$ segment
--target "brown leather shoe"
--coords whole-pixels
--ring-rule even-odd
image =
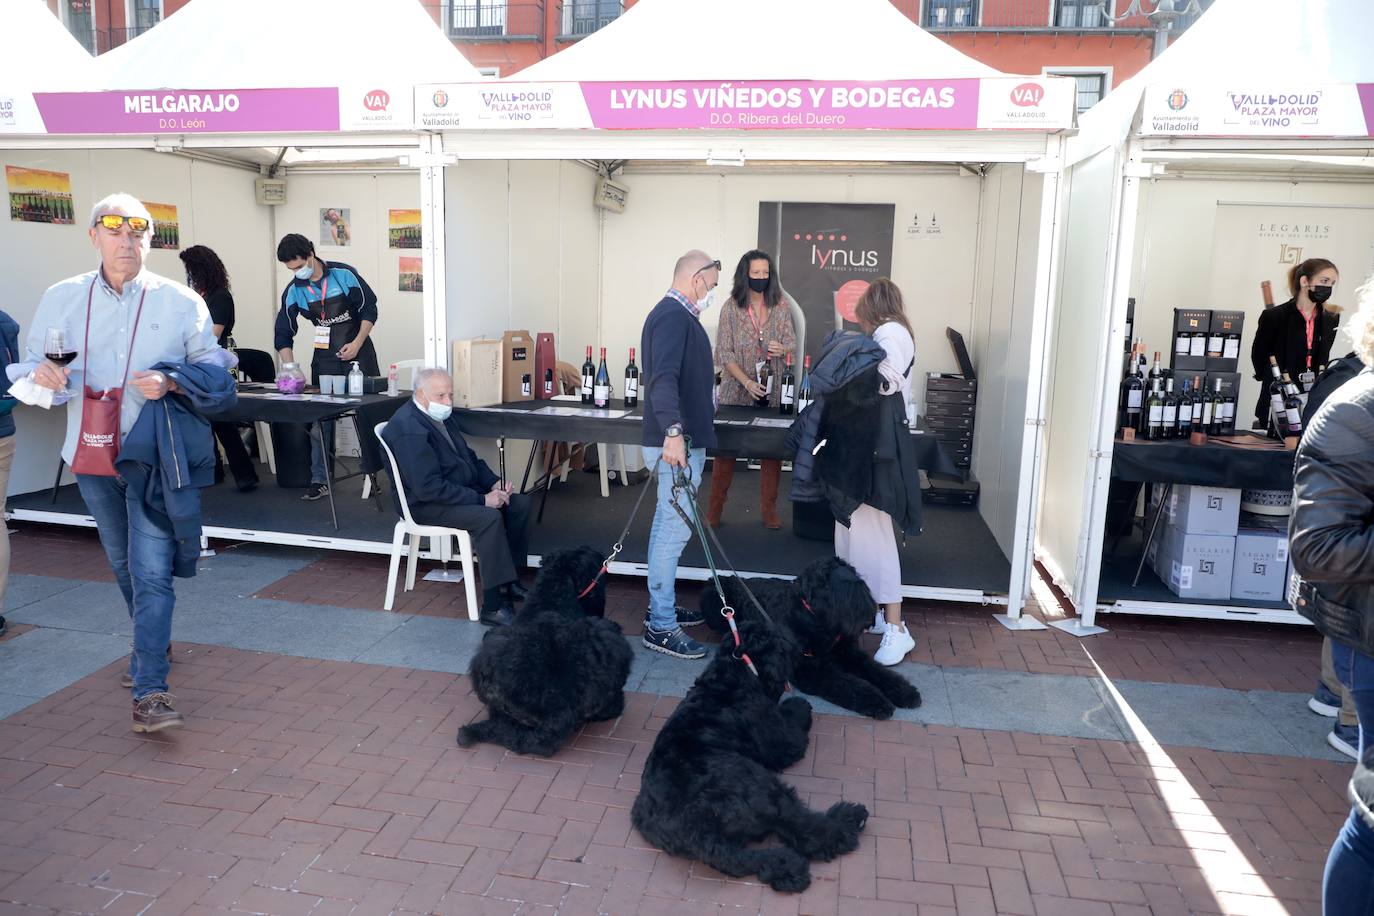
[[[133,678],[126,668],[121,674],[120,683],[122,688],[133,688]],[[170,664],[175,662],[171,645],[169,645],[167,652],[167,659]]]
[[[776,504],[780,484],[781,466],[781,460],[775,459],[761,459],[760,504],[762,519],[765,528],[776,530],[781,529],[781,521],[777,513]]]
[[[179,727],[184,724],[182,715],[172,708],[173,697],[166,693],[153,693],[133,702],[132,730],[137,733],[154,733],[168,728]]]
[[[733,455],[715,455],[712,461],[711,475],[711,484],[707,514],[707,521],[711,528],[719,527],[724,506],[735,471],[735,460]]]

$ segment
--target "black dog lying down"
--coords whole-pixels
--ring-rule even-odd
[[[915,708],[922,702],[918,690],[902,676],[874,661],[858,644],[858,636],[873,622],[875,603],[869,590],[852,566],[837,557],[811,562],[794,581],[765,578],[748,578],[748,587],[772,619],[792,632],[803,649],[792,683],[802,691],[868,717],[890,719],[896,707]],[[737,622],[758,620],[758,612],[734,576],[721,579]],[[726,631],[720,599],[713,587],[702,591],[701,608],[708,626],[720,633]]]
[[[734,641],[729,636],[659,734],[643,769],[640,792],[632,808],[632,823],[650,843],[670,854],[699,860],[734,878],[754,874],[778,891],[801,892],[811,884],[809,860],[827,861],[855,849],[869,812],[862,804],[837,802],[824,814],[810,810],[775,773],[799,761],[806,752],[812,709],[805,699],[793,696],[779,703],[801,649],[786,631],[747,621],[740,628],[744,651],[757,669],[757,676],[734,653]],[[775,834],[783,845],[765,848],[750,846]]]
[[[623,712],[623,690],[633,655],[617,624],[604,618],[605,582],[599,579],[590,593],[578,598],[600,569],[604,557],[588,547],[555,551],[546,556],[529,594],[512,625],[488,631],[470,667],[475,693],[487,705],[488,719],[459,728],[457,743],[465,748],[479,742],[498,743],[515,752],[549,756],[556,752],[582,723],[616,718]]]

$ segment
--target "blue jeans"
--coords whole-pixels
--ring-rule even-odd
[[[311,460],[311,484],[327,484],[326,465],[326,455],[332,456],[334,448],[335,434],[335,421],[331,420],[318,423],[318,431],[312,428],[310,432]],[[322,434],[325,447],[321,447],[321,436]]]
[[[1374,912],[1374,830],[1353,810],[1338,835],[1328,858],[1323,881],[1323,916],[1372,916]],[[1365,768],[1374,767],[1374,702],[1374,658],[1333,641],[1332,660],[1336,674],[1353,699],[1359,719],[1359,748],[1360,758]]]
[[[678,564],[681,553],[694,533],[672,507],[673,468],[665,462],[658,462],[657,501],[649,541],[647,558],[650,599],[650,627],[658,632],[677,628],[675,585]],[[694,485],[699,485],[704,474],[705,449],[695,448],[688,452],[688,465]],[[642,447],[644,463],[651,471],[662,454],[662,448]],[[693,510],[684,493],[678,503],[690,518]]]
[[[139,494],[130,492],[121,478],[86,475],[76,475],[79,490],[90,513],[96,521],[100,539],[133,622],[134,644],[128,670],[134,681],[133,694],[135,701],[153,693],[166,692],[169,666],[167,659],[174,602],[172,571],[176,542],[172,531],[149,516]]]

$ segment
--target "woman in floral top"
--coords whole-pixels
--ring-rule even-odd
[[[785,356],[795,351],[796,335],[789,307],[784,300],[771,255],[754,249],[742,256],[735,272],[730,299],[722,309],[716,337],[715,362],[722,369],[718,400],[721,405],[755,406],[765,392],[757,380],[761,363],[770,362],[775,381],[768,402],[773,411],[778,411],[781,385],[776,381],[781,378]],[[718,526],[734,473],[736,455],[717,451],[713,457],[708,522],[712,527]],[[772,530],[782,527],[776,509],[782,461],[775,459],[761,459],[761,513],[764,526]]]

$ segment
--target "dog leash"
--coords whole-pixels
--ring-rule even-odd
[[[595,588],[600,580],[607,574],[609,565],[624,548],[624,542],[643,503],[651,484],[656,482],[660,458],[656,462],[648,477],[641,487],[641,491],[623,529],[597,573],[590,582],[577,597],[580,600],[590,594]]]

